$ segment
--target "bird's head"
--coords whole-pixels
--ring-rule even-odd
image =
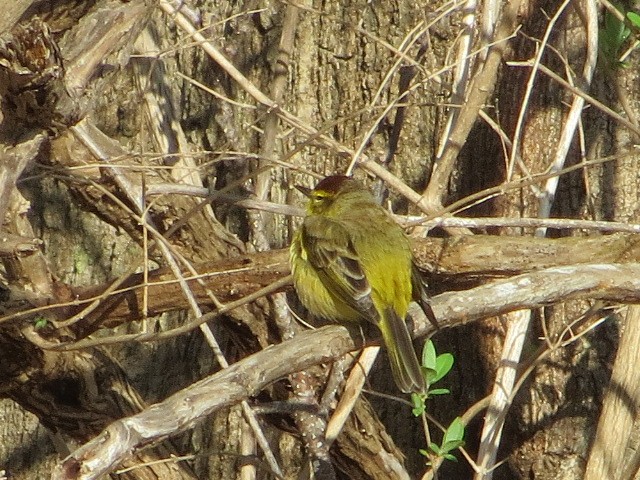
[[[309,198],[309,202],[307,206],[307,210],[309,214],[320,214],[328,210],[334,204],[335,200],[345,194],[353,192],[359,192],[368,193],[368,191],[356,180],[351,177],[342,175],[333,175],[325,178],[318,183],[315,188],[311,189],[303,186],[295,186],[299,191]]]

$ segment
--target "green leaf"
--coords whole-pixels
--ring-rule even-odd
[[[417,417],[420,416],[425,412],[426,408],[425,402],[423,396],[416,393],[411,393],[411,401],[413,406],[412,411],[413,415]]]
[[[436,370],[421,366],[421,370],[426,381],[427,387],[427,388],[433,383],[432,380],[437,374]]]
[[[431,384],[433,380],[437,375],[436,366],[436,352],[435,347],[432,341],[428,340],[425,344],[423,348],[422,355],[422,361],[421,368],[428,388]]]
[[[640,16],[638,13],[634,12],[627,12],[626,16],[628,20],[632,23],[634,27],[639,28],[640,28]]]
[[[599,62],[606,70],[614,70],[623,66],[618,60],[620,56],[620,52],[631,32],[630,28],[622,21],[609,11],[606,11],[604,17],[604,24],[599,33],[599,50],[600,48]],[[627,18],[635,25],[634,20],[640,21],[637,14],[634,18],[634,12],[632,12],[627,12]],[[615,8],[624,15],[625,13],[624,8],[620,5],[615,5]],[[629,13],[633,19],[629,18]]]
[[[454,356],[450,353],[445,353],[438,356],[436,360],[436,375],[432,382],[433,384],[445,376],[451,369],[454,363]]]
[[[435,370],[436,366],[436,352],[435,347],[432,341],[428,340],[425,344],[423,348],[422,355],[422,366],[431,370]]]
[[[454,462],[458,462],[458,459],[453,455],[449,453],[446,453],[442,455],[443,458]]]
[[[464,446],[465,442],[463,441],[457,441],[453,442],[449,442],[443,443],[444,444],[440,447],[442,452],[445,453],[453,451],[463,446]]]
[[[443,454],[453,451],[464,445],[464,425],[459,417],[456,417],[451,423],[445,432],[443,438],[442,445],[440,448]]]
[[[608,11],[605,13],[604,32],[605,40],[615,47],[617,50],[630,34],[629,28],[615,15]],[[616,6],[617,10],[624,13],[620,7]]]
[[[437,355],[434,344],[431,340],[428,340],[424,346],[422,354],[422,367],[428,386],[443,378],[451,369],[454,363],[454,358],[452,354],[448,353]]]
[[[450,390],[449,390],[445,388],[441,388],[437,389],[433,389],[428,391],[429,396],[440,395],[445,395],[450,393]]]
[[[35,320],[34,325],[34,327],[37,331],[46,327],[48,323],[48,321],[46,318],[42,317],[37,317]]]
[[[440,447],[435,443],[431,442],[429,445],[429,449],[434,453],[439,456],[442,454]]]
[[[459,442],[463,441],[464,435],[464,425],[461,420],[460,417],[456,417],[449,426],[445,432],[443,439],[443,445],[452,442]]]

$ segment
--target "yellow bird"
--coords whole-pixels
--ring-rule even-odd
[[[295,288],[302,303],[311,314],[340,323],[370,321],[379,328],[387,350],[395,382],[402,392],[424,392],[425,382],[405,321],[409,303],[413,299],[418,301],[432,323],[437,326],[427,298],[425,289],[413,261],[409,240],[401,228],[377,202],[372,193],[351,177],[337,175],[326,177],[313,189],[297,187],[309,199],[306,216],[300,229],[295,234],[289,251]]]

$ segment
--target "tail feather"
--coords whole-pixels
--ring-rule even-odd
[[[400,390],[406,393],[413,392],[424,392],[426,388],[425,381],[405,321],[397,315],[393,309],[389,307],[379,325],[388,354],[394,380]]]

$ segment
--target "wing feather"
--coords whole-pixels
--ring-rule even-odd
[[[346,228],[340,222],[319,216],[307,216],[302,227],[302,242],[307,255],[307,259],[318,272],[326,288],[343,302],[361,314],[365,318],[376,323],[379,317],[371,296],[371,288],[361,264],[350,235]]]

